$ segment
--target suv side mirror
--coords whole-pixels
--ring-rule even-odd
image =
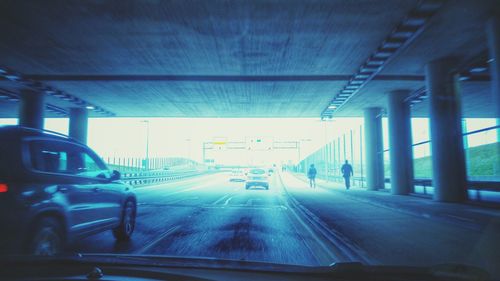
[[[115,170],[113,170],[110,176],[110,180],[112,181],[119,180],[121,177],[121,175],[119,171]]]

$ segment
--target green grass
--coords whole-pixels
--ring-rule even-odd
[[[466,159],[468,163],[468,176],[500,176],[499,156],[498,143],[484,145],[470,148],[466,150]],[[415,178],[432,178],[432,167],[431,156],[414,159],[414,166]]]

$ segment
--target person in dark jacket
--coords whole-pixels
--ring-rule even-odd
[[[341,172],[345,180],[345,184],[347,190],[348,189],[350,188],[350,177],[353,176],[353,169],[351,165],[349,164],[347,160],[346,159],[345,164],[343,164],[341,168]]]
[[[315,179],[317,172],[316,168],[315,168],[314,164],[311,164],[307,174],[309,179],[310,186],[311,188],[315,188],[316,186]]]

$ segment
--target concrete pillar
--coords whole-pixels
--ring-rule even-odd
[[[396,90],[389,93],[388,100],[388,115],[390,164],[391,172],[391,193],[397,195],[406,195],[413,192],[414,187],[413,182],[414,178],[413,167],[412,137],[411,128],[411,117],[409,104],[405,100],[411,92],[407,90]]]
[[[86,108],[72,108],[70,109],[69,132],[69,136],[84,144],[88,143],[87,142],[88,124],[88,112]]]
[[[500,17],[496,17],[491,19],[490,19],[487,25],[487,32],[489,52],[489,60],[491,80],[492,90],[492,100],[495,106],[495,112],[497,120],[497,124],[500,117]]]
[[[364,112],[365,135],[366,163],[366,168],[367,186],[368,190],[376,190],[384,188],[384,178],[383,155],[383,145],[382,124],[381,120],[382,116],[381,108],[372,107],[370,108],[366,108]]]
[[[33,128],[38,129],[44,129],[44,109],[45,105],[44,100],[44,94],[39,92],[34,91],[29,89],[23,89],[20,93],[19,123],[20,126]]]
[[[500,16],[497,16],[489,20],[487,27],[487,32],[489,52],[489,61],[491,81],[492,88],[491,91],[492,97],[492,101],[495,106],[494,108],[495,112],[496,124],[500,126]],[[494,169],[496,171],[500,170],[500,129],[497,129],[496,132],[497,136],[496,155],[497,155],[495,164]]]
[[[432,158],[433,174],[434,199],[438,201],[449,202],[460,202],[467,199],[466,174],[461,121],[460,97],[458,83],[458,75],[454,72],[455,60],[450,58],[443,58],[431,62],[426,65],[426,82],[429,93],[429,104]]]

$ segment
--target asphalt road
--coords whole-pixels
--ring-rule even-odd
[[[277,174],[270,177],[270,190],[258,189],[245,190],[243,182],[229,182],[229,173],[217,173],[153,186],[137,188],[138,206],[137,224],[132,240],[126,243],[116,243],[110,231],[81,240],[71,247],[71,251],[87,253],[120,253],[219,258],[305,265],[327,265],[333,262],[360,261],[368,264],[417,265],[426,266],[445,263],[462,263],[476,265],[500,277],[500,244],[498,240],[500,233],[500,211],[464,205],[437,203],[431,200],[412,197],[394,197],[384,193],[328,188],[309,189],[306,182],[289,173]],[[405,205],[414,199],[420,207],[411,212],[386,206],[376,201],[390,199]],[[482,216],[482,220],[465,221],[459,214],[464,212]],[[442,213],[447,214],[456,211],[454,220],[442,220]]]
[[[223,258],[246,260],[266,261],[280,263],[314,265],[330,263],[332,256],[325,258],[325,254],[318,250],[318,239],[291,210],[279,179],[277,175],[270,178],[270,190],[265,190],[257,187],[246,191],[243,182],[229,182],[229,173],[219,173],[153,186],[137,188],[138,208],[136,228],[132,240],[126,243],[116,243],[110,232],[95,235],[77,242],[71,250],[76,252],[93,253],[120,253]]]

